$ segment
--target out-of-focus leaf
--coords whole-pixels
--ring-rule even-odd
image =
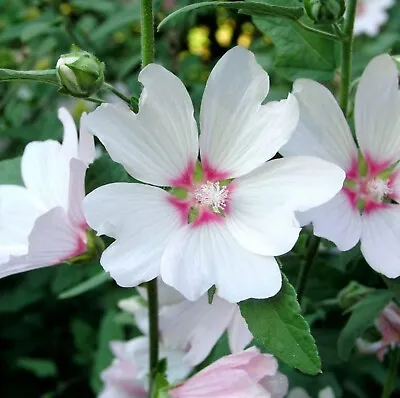
[[[100,272],[102,273],[96,275],[74,287],[65,291],[58,296],[59,299],[68,299],[85,293],[102,285],[110,280],[110,276],[104,272]]]
[[[241,314],[245,319],[258,347],[264,351],[272,354],[290,366],[308,374],[314,375],[321,372],[321,362],[314,339],[311,334],[309,326],[305,320],[301,315],[301,310],[297,300],[296,292],[284,275],[281,291],[275,296],[271,298],[262,300],[250,299],[239,303]]]
[[[32,373],[36,376],[40,378],[55,377],[57,374],[57,369],[55,363],[52,361],[44,359],[32,358],[20,358],[17,362],[17,366],[22,369],[26,370]]]
[[[388,277],[383,277],[383,279],[390,290],[394,295],[399,302],[400,300],[400,277],[394,279],[386,278]]]
[[[47,22],[34,22],[30,24],[27,26],[25,26],[21,32],[21,40],[24,42],[31,40],[36,37],[49,34],[49,32],[54,26],[55,22],[53,21],[49,21]]]
[[[366,329],[371,326],[384,308],[392,298],[393,294],[389,291],[385,290],[376,290],[362,300],[354,307],[350,317],[340,334],[338,341],[338,351],[339,355],[343,360],[347,360],[355,343],[357,338],[361,336]]]
[[[4,161],[0,161],[0,184],[23,185],[21,173],[21,156],[16,158],[3,160]]]
[[[86,11],[92,11],[104,14],[107,14],[113,12],[115,6],[112,2],[105,0],[88,1],[86,0],[72,0],[71,3],[72,6],[78,8],[79,10]]]
[[[73,319],[71,325],[71,332],[73,336],[75,351],[76,349],[74,356],[76,363],[86,366],[91,364],[93,359],[94,354],[96,347],[96,331],[87,323],[79,319]]]

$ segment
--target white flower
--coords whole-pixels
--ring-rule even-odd
[[[387,21],[388,17],[387,12],[389,8],[395,4],[395,0],[359,0],[357,4],[356,15],[354,27],[354,34],[356,35],[365,34],[369,36],[376,36],[379,32],[381,26]]]
[[[62,145],[56,141],[32,142],[25,148],[21,163],[22,176],[25,186],[4,185],[0,186],[0,277],[58,263],[82,253],[86,251],[86,232],[87,225],[82,210],[82,204],[84,196],[84,179],[87,166],[93,159],[94,149],[93,138],[81,127],[79,143],[74,121],[67,111],[61,107],[59,117],[64,126],[64,139]]]
[[[106,370],[102,372],[101,377],[104,383],[104,390],[100,393],[99,398],[146,398],[148,395],[147,391],[148,387],[149,351],[149,340],[147,336],[141,336],[126,342],[120,341],[114,341],[110,343],[110,347],[115,357],[114,361]],[[167,372],[167,378],[170,384],[182,381],[188,376],[192,369],[183,362],[183,352],[178,350],[173,350],[165,348],[161,343],[159,346],[159,355],[160,359],[166,358],[168,367]]]
[[[313,222],[315,234],[333,241],[340,250],[349,250],[361,240],[361,249],[367,261],[373,269],[391,278],[399,277],[400,273],[400,208],[398,204],[400,192],[399,167],[395,167],[400,159],[400,95],[396,65],[388,55],[380,55],[372,60],[361,77],[355,99],[355,124],[357,140],[361,149],[359,153],[344,116],[333,96],[325,87],[313,81],[302,79],[295,82],[294,91],[300,106],[300,120],[298,129],[290,141],[280,152],[285,155],[306,155],[319,156],[324,159],[336,163],[346,171],[347,177],[343,189],[328,203],[303,214],[304,223]]]
[[[269,91],[269,77],[256,62],[252,53],[242,47],[235,47],[224,55],[214,68],[207,82],[201,106],[200,124],[201,134],[199,140],[191,99],[181,81],[161,66],[152,64],[143,69],[138,78],[144,87],[140,100],[140,112],[136,115],[123,106],[104,104],[88,115],[88,127],[102,142],[113,159],[122,164],[132,176],[150,185],[119,183],[107,185],[94,191],[85,199],[84,208],[89,225],[100,233],[117,239],[103,254],[101,264],[121,286],[134,286],[158,276],[191,300],[199,298],[215,283],[219,297],[235,302],[251,297],[262,298],[275,295],[281,287],[281,273],[274,256],[288,252],[297,240],[300,230],[293,211],[309,209],[327,201],[341,188],[345,173],[336,166],[316,158],[277,159],[266,163],[290,137],[298,121],[298,107],[296,99],[291,95],[285,100],[261,105]],[[196,165],[200,147],[201,173]],[[168,193],[159,187],[174,187]]]

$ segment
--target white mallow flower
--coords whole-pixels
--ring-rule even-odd
[[[361,240],[361,250],[366,260],[373,269],[391,278],[400,277],[400,208],[398,204],[400,196],[400,169],[397,165],[400,158],[400,95],[396,65],[388,55],[380,55],[372,60],[361,77],[355,99],[355,130],[360,152],[357,148],[346,120],[332,94],[325,87],[311,80],[300,79],[294,83],[294,93],[300,104],[300,121],[297,130],[290,141],[280,152],[284,155],[303,155],[317,156],[337,164],[345,170],[347,177],[342,190],[329,202],[302,215],[304,223],[313,222],[315,234],[333,241],[340,250],[349,250]]]
[[[0,185],[0,277],[55,264],[85,252],[87,243],[86,232],[87,226],[82,209],[84,194],[84,181],[87,165],[92,161],[94,153],[93,137],[81,127],[79,140],[74,122],[70,114],[61,107],[58,114],[64,128],[64,139],[62,144],[53,140],[29,143],[26,147],[21,160],[21,169],[24,186]]]
[[[357,4],[355,21],[354,28],[354,34],[356,35],[365,34],[369,36],[374,36],[378,35],[381,26],[387,21],[388,17],[388,9],[395,4],[395,0],[359,0]]]
[[[140,100],[139,113],[135,114],[123,106],[104,104],[87,116],[88,127],[102,142],[113,159],[122,164],[132,176],[150,185],[127,183],[115,183],[98,188],[85,198],[84,209],[89,225],[100,233],[117,239],[102,255],[101,264],[122,287],[135,286],[161,274],[162,279],[192,301],[198,299],[215,283],[219,297],[231,302],[236,302],[250,297],[263,298],[275,295],[281,287],[280,269],[274,257],[291,250],[301,231],[293,212],[317,206],[332,198],[341,188],[345,173],[335,165],[319,159],[310,157],[274,160],[266,163],[290,137],[298,122],[298,103],[292,94],[284,101],[262,104],[269,90],[269,75],[258,65],[252,53],[241,47],[235,47],[226,53],[212,70],[205,89],[201,107],[199,139],[190,96],[179,79],[160,65],[152,64],[143,69],[138,78],[144,87]],[[173,187],[169,192],[159,187]]]

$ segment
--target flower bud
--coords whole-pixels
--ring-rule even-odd
[[[75,46],[72,46],[71,53],[62,55],[57,62],[56,67],[57,75],[62,86],[63,91],[75,97],[84,98],[88,97],[98,91],[104,83],[104,63],[100,62],[93,54],[82,50]]]
[[[366,286],[362,285],[355,281],[351,281],[348,285],[339,292],[338,297],[340,307],[346,310],[350,310],[361,300],[369,294],[375,290]]]
[[[308,17],[316,23],[321,24],[331,24],[336,22],[340,20],[344,14],[345,10],[345,0],[304,0],[304,7]]]

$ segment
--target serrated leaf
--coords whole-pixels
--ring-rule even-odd
[[[98,287],[111,280],[109,274],[105,273],[106,272],[102,272],[96,275],[85,281],[72,288],[65,291],[58,296],[59,299],[68,299],[85,293]]]
[[[375,320],[387,304],[392,299],[393,295],[390,291],[384,290],[376,290],[362,300],[354,307],[351,315],[339,336],[338,343],[338,352],[340,359],[347,360],[355,343],[357,338],[361,336],[368,327],[372,326]]]
[[[279,293],[272,298],[259,300],[257,299],[250,299],[239,303],[240,310],[243,317],[244,317],[257,345],[261,350],[272,354],[284,362],[289,366],[297,369],[307,374],[315,375],[321,372],[321,362],[314,339],[311,334],[309,326],[301,314],[301,310],[295,290],[283,274],[282,288]]]
[[[202,8],[211,7],[221,7],[235,9],[241,12],[245,12],[247,14],[259,14],[273,16],[277,16],[297,20],[302,16],[304,12],[302,7],[288,7],[284,5],[279,5],[269,4],[268,2],[248,1],[238,1],[234,2],[220,1],[208,1],[192,4],[181,8],[167,16],[158,26],[158,31],[169,21],[187,12]]]
[[[21,157],[15,157],[17,158],[7,159],[0,162],[0,184],[23,185],[21,173]]]

